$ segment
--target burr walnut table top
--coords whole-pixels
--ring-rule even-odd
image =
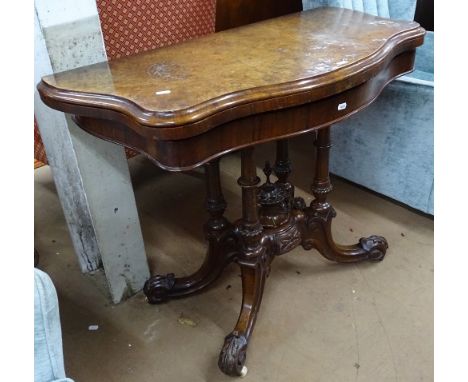
[[[95,107],[104,107],[129,115],[141,124],[154,127],[178,125],[202,119],[220,111],[240,104],[307,91],[328,82],[347,78],[369,66],[375,65],[396,45],[411,39],[420,38],[423,32],[417,23],[388,20],[340,8],[322,8],[317,10],[297,13],[210,35],[180,44],[109,62],[104,62],[57,74],[44,78],[43,87],[49,96],[58,101]]]
[[[242,141],[220,144],[217,149],[197,154],[195,158],[169,162],[158,143],[150,144],[144,140],[177,141],[195,137],[232,121],[265,113],[271,113],[319,101],[340,94],[368,83],[367,90],[346,99],[348,108],[339,115],[330,114],[330,123],[343,118],[370,103],[390,80],[413,69],[414,49],[423,43],[425,31],[416,22],[390,20],[346,9],[329,7],[296,13],[212,34],[183,43],[108,62],[104,62],[44,77],[37,87],[44,102],[54,108],[74,115],[78,124],[92,134],[140,150],[166,169],[183,169],[195,166],[221,153],[253,143],[299,134],[299,129],[283,131],[278,128],[269,137],[253,132]],[[318,121],[313,127],[324,125],[327,121]],[[357,97],[362,101],[352,104],[351,100]],[[231,128],[231,136],[240,130]],[[113,121],[115,127],[103,126]],[[216,139],[226,141],[233,139],[226,137]]]

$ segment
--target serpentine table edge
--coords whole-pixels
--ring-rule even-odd
[[[320,8],[264,21],[210,35],[184,43],[126,58],[98,64],[46,77],[37,85],[42,101],[51,107],[73,115],[78,125],[93,135],[134,149],[152,159],[158,166],[171,171],[185,171],[201,165],[230,151],[275,139],[289,137],[310,131],[346,118],[371,103],[391,80],[413,70],[415,48],[423,43],[425,31],[415,22],[395,21],[341,8]],[[298,69],[290,71],[282,78],[289,81],[278,83],[272,82],[276,74],[270,75],[235,57],[256,45],[260,45],[258,49],[261,59],[250,58],[258,65],[268,66],[270,56],[273,69],[283,68],[281,62],[287,59],[289,65],[305,56]],[[271,44],[257,44],[258,39],[270,40],[270,35],[276,36],[282,26],[286,40],[278,42],[279,48],[271,48]],[[244,74],[239,84],[233,84],[228,70],[240,74],[243,68],[251,68],[254,74]],[[219,86],[207,80],[216,72],[217,67],[228,68],[217,74],[226,76]],[[198,49],[202,52],[198,56],[204,66],[197,73],[197,58],[187,64],[187,56]],[[197,101],[192,104],[182,101],[183,96],[191,93],[185,87],[201,88],[190,100]],[[268,119],[276,120],[282,116],[288,123],[278,128],[266,124]],[[335,39],[335,44],[317,45],[316,34],[322,39]],[[159,108],[158,101],[167,96],[172,98]],[[357,62],[345,58],[354,55],[354,49],[358,49]],[[234,52],[221,48],[225,39]],[[321,52],[329,50],[335,56],[331,59]],[[259,113],[267,116],[262,124],[258,120]],[[188,155],[187,146],[199,147]],[[354,33],[360,44],[349,41]],[[101,86],[112,91],[108,94],[99,90]],[[214,96],[205,100],[204,91]],[[129,67],[138,68],[127,76]],[[88,85],[85,76],[94,76]],[[159,57],[165,61],[159,65],[155,60]],[[237,47],[242,42],[247,48]],[[346,108],[337,109],[346,102]],[[153,91],[162,87],[167,90]],[[299,41],[302,34],[305,41]],[[260,86],[249,87],[252,83]]]
[[[362,238],[355,245],[341,245],[334,242],[330,225],[337,213],[326,198],[332,189],[329,175],[330,125],[357,112],[371,103],[391,80],[413,70],[416,47],[423,43],[425,31],[416,22],[394,21],[339,8],[323,8],[280,17],[221,32],[185,43],[112,62],[99,64],[43,78],[37,87],[42,99],[50,107],[72,114],[81,128],[98,137],[136,149],[166,170],[183,171],[204,165],[207,191],[206,208],[210,216],[204,228],[209,250],[199,270],[189,276],[177,277],[172,273],[152,276],[145,284],[144,291],[149,303],[156,304],[197,293],[209,286],[218,278],[227,264],[235,260],[241,268],[242,302],[239,317],[234,329],[225,339],[217,364],[226,375],[241,376],[246,374],[246,353],[262,299],[263,290],[273,259],[299,246],[305,250],[316,249],[327,259],[338,262],[382,261],[389,246],[384,237],[374,235]],[[303,199],[294,196],[294,186],[288,180],[291,169],[286,138],[317,130],[315,172],[311,188],[314,199],[308,207]],[[242,217],[233,223],[223,217],[226,206],[220,183],[219,158],[226,153],[241,149],[241,174],[238,183],[242,189]],[[266,182],[261,187],[253,155],[255,145],[267,141],[277,141],[275,166],[265,165]],[[269,179],[273,172],[278,179],[274,184]],[[286,36],[284,41],[278,39],[279,31]],[[214,77],[219,81],[214,83],[207,80]]]

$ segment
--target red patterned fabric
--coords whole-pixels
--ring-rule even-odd
[[[130,55],[164,46],[170,45],[213,32],[215,31],[215,0],[96,0],[107,55],[109,60]]]
[[[34,116],[34,154],[35,164],[37,160],[39,162],[43,164],[48,164],[47,159],[44,147],[39,131],[36,119]],[[36,163],[35,166],[36,168]]]

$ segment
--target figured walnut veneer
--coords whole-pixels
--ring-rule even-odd
[[[50,106],[75,115],[112,120],[124,124],[145,139],[179,140],[194,136],[237,118],[303,104],[337,94],[370,80],[389,65],[394,57],[422,44],[424,31],[417,23],[384,19],[341,8],[321,8],[316,10],[301,12],[217,33],[176,45],[129,57],[79,68],[45,77],[38,87],[42,99]],[[146,147],[135,147],[146,152]]]

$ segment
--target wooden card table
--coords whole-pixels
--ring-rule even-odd
[[[314,248],[329,260],[340,262],[378,261],[383,259],[388,246],[386,240],[379,236],[362,237],[357,244],[346,246],[335,244],[331,234],[331,223],[336,213],[326,198],[332,188],[329,177],[330,125],[357,112],[371,103],[391,80],[413,69],[415,48],[423,43],[425,31],[415,22],[389,20],[339,8],[321,8],[315,10],[296,13],[217,33],[176,45],[109,62],[105,62],[45,77],[38,87],[42,100],[51,107],[72,115],[79,127],[96,136],[137,150],[162,168],[172,171],[182,171],[204,166],[206,174],[206,207],[210,217],[205,225],[208,253],[200,269],[191,276],[178,278],[173,274],[152,276],[143,288],[149,302],[154,304],[199,292],[215,281],[229,262],[234,261],[240,265],[243,293],[240,314],[235,328],[225,339],[218,362],[220,369],[228,375],[245,375],[246,351],[262,298],[263,290],[272,260],[300,245],[307,250]],[[291,172],[286,138],[317,131],[317,157],[312,189],[315,198],[308,207],[303,199],[294,196],[294,187],[287,179]],[[241,149],[241,174],[238,182],[242,190],[242,216],[237,222],[229,222],[223,215],[226,205],[220,185],[219,160],[223,154]],[[272,168],[266,164],[267,181],[260,187],[253,158],[255,144],[277,141],[276,160]],[[277,176],[277,182],[269,181],[272,172]]]

